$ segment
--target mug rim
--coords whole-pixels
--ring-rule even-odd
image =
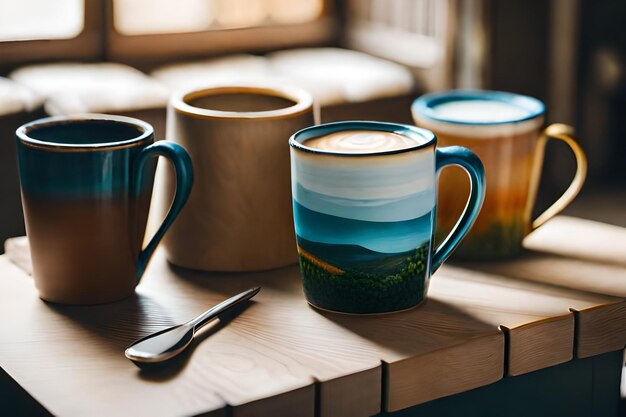
[[[281,86],[270,84],[257,85],[253,84],[235,84],[233,85],[216,85],[179,91],[171,96],[169,104],[178,112],[194,117],[205,119],[244,120],[270,120],[294,117],[313,111],[313,97],[304,89],[291,86]],[[288,100],[295,103],[289,106],[273,110],[257,111],[228,111],[209,109],[188,104],[190,100],[220,94],[242,94],[240,93],[274,97]]]
[[[81,151],[98,151],[127,148],[137,146],[154,137],[154,129],[150,124],[139,119],[125,116],[91,113],[79,114],[47,117],[35,120],[22,125],[16,131],[16,136],[20,142],[27,146],[47,150],[68,151],[72,152]],[[126,124],[142,131],[135,137],[130,139],[115,141],[105,141],[98,143],[76,144],[66,143],[59,141],[48,141],[36,139],[29,136],[29,132],[41,127],[64,124],[70,124],[76,122],[88,122],[91,121],[107,121]]]
[[[372,121],[340,121],[321,124],[302,129],[292,135],[289,140],[289,146],[295,149],[314,154],[353,157],[365,157],[391,155],[405,153],[423,149],[436,145],[437,141],[436,135],[430,130],[420,127],[396,123]],[[377,151],[362,153],[355,153],[336,151],[322,150],[306,146],[303,142],[307,140],[332,133],[348,130],[374,130],[408,136],[414,138],[419,138],[423,142],[406,148],[383,151]]]
[[[427,93],[414,100],[411,106],[411,111],[416,121],[421,116],[430,120],[449,124],[471,126],[487,126],[502,125],[525,122],[545,115],[546,111],[546,107],[544,103],[536,98],[526,95],[502,91],[473,89],[460,89],[440,92]],[[529,112],[526,116],[515,118],[511,118],[499,121],[466,121],[437,116],[434,111],[434,107],[441,104],[456,101],[470,101],[473,100],[484,100],[512,104]]]

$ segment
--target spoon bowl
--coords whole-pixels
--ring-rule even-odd
[[[174,357],[186,349],[193,339],[197,331],[205,325],[215,319],[221,314],[232,308],[241,302],[249,300],[260,291],[260,287],[256,287],[248,290],[226,300],[206,311],[197,317],[183,324],[171,327],[152,334],[136,341],[125,350],[125,356],[132,361],[139,364],[150,363],[154,363],[166,361]]]

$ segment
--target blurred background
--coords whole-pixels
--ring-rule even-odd
[[[153,124],[160,138],[164,138],[165,110],[169,94],[175,89],[222,82],[253,81],[289,82],[309,89],[321,106],[322,120],[365,119],[411,123],[409,104],[423,92],[454,88],[480,88],[510,91],[534,96],[549,104],[548,121],[573,124],[590,160],[588,184],[567,213],[626,226],[623,208],[626,204],[626,32],[623,27],[626,16],[626,2],[622,0],[25,0],[0,0],[0,240],[24,233],[16,171],[13,131],[22,123],[42,116],[82,112],[105,112],[139,117]],[[565,189],[574,173],[574,159],[568,150],[557,143],[548,147],[537,211],[541,211]]]

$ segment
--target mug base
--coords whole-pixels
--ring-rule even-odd
[[[167,262],[170,266],[183,270],[210,273],[215,273],[240,274],[270,272],[286,268],[290,268],[298,265],[298,259],[285,261],[285,263],[279,263],[266,266],[258,266],[247,267],[228,265],[217,264],[209,263],[211,264],[203,263],[201,264],[189,262],[180,262],[169,257],[170,255],[166,256]]]
[[[495,262],[500,261],[514,260],[523,256],[526,252],[521,245],[520,247],[514,250],[497,252],[485,250],[475,250],[467,251],[460,248],[449,258],[448,262],[461,264],[466,263]]]
[[[378,316],[389,315],[406,312],[417,308],[423,305],[427,301],[427,297],[424,297],[421,301],[414,305],[410,307],[402,309],[382,312],[366,313],[357,313],[349,312],[334,310],[329,309],[318,306],[307,300],[307,303],[313,308],[322,312],[336,314],[351,316]]]
[[[179,268],[202,272],[246,273],[265,272],[290,267],[298,264],[297,252],[295,257],[289,257],[278,262],[268,263],[256,263],[252,264],[244,262],[224,262],[220,260],[215,261],[211,260],[191,259],[185,259],[174,256],[171,252],[166,250],[166,258],[169,264]]]
[[[135,293],[134,289],[130,293],[126,293],[112,297],[108,297],[104,298],[100,297],[89,297],[73,298],[57,297],[40,294],[39,293],[39,297],[43,302],[59,305],[87,306],[94,305],[100,305],[112,303],[124,300],[134,295]]]

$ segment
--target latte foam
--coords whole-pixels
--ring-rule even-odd
[[[304,142],[305,146],[315,149],[334,152],[360,154],[375,153],[406,149],[421,145],[423,143],[414,138],[390,132],[369,130],[351,130],[347,131],[336,132],[326,135],[309,139]]]

